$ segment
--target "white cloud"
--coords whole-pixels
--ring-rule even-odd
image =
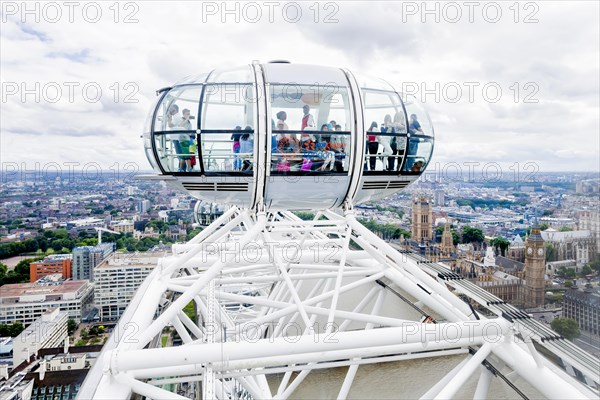
[[[78,8],[71,24],[65,14],[59,23],[20,21],[20,15],[3,16],[0,38],[2,94],[0,117],[0,156],[2,163],[34,159],[40,162],[98,162],[107,168],[114,163],[136,162],[143,170],[148,168],[139,136],[156,89],[167,86],[185,76],[257,60],[288,59],[294,62],[337,66],[381,77],[400,85],[409,81],[429,88],[454,82],[463,88],[462,96],[456,104],[426,95],[425,102],[435,124],[437,136],[434,162],[469,161],[538,162],[542,170],[597,170],[599,162],[599,3],[585,2],[535,2],[537,23],[515,23],[511,3],[502,3],[503,16],[499,23],[487,23],[476,10],[474,23],[468,22],[464,5],[461,23],[435,22],[430,14],[422,24],[420,14],[408,16],[402,12],[408,2],[337,2],[338,9],[320,6],[317,24],[311,3],[302,3],[303,14],[299,23],[286,22],[282,15],[283,2],[276,10],[272,24],[267,19],[267,7],[261,2],[263,17],[259,23],[234,22],[234,15],[203,15],[201,2],[136,2],[138,9],[121,7],[117,24],[109,3],[102,3],[102,17],[98,23],[86,22]],[[19,95],[9,95],[6,89],[35,87],[36,82],[47,91],[38,102],[31,93],[22,101]],[[491,82],[502,88],[502,98],[496,103],[486,102],[480,87]],[[87,84],[90,90],[100,86],[103,96],[97,101],[85,101],[81,88]],[[473,101],[469,101],[465,82],[479,82]],[[64,95],[55,103],[48,101],[56,84]],[[67,97],[69,81],[77,84],[72,101]],[[139,23],[122,23],[123,19],[133,12]],[[338,23],[322,23],[327,15],[337,18]],[[520,21],[533,10],[520,8]],[[527,93],[539,103],[523,103]],[[123,102],[128,94],[136,103]],[[514,101],[516,86],[520,97]]]

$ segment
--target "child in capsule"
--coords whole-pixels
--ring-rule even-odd
[[[417,161],[412,165],[411,170],[411,172],[421,172],[422,166],[423,168],[424,162],[422,161]]]

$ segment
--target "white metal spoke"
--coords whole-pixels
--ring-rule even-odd
[[[348,367],[338,393],[338,399],[350,398],[359,365],[466,354],[472,349],[478,349],[474,355],[467,357],[424,394],[422,398],[452,398],[477,369],[481,370],[474,399],[486,399],[495,373],[506,370],[508,382],[513,376],[527,381],[544,395],[563,398],[595,398],[597,390],[581,384],[553,365],[530,342],[516,343],[515,335],[519,333],[540,343],[531,326],[499,317],[477,319],[467,305],[447,288],[451,285],[421,265],[419,256],[401,254],[360,224],[349,208],[343,216],[329,211],[318,212],[312,221],[304,221],[289,212],[268,213],[232,208],[187,243],[173,246],[174,255],[163,259],[142,285],[115,331],[86,380],[81,393],[86,398],[130,398],[134,393],[151,398],[183,398],[163,388],[188,382],[202,388],[204,398],[290,398],[313,370]],[[171,333],[170,325],[182,339],[183,346],[144,349],[145,345],[158,346],[160,336]],[[485,305],[485,294],[453,281],[455,289]],[[421,307],[427,307],[437,321],[444,319],[449,323],[425,324],[415,320],[415,315],[427,315]],[[284,374],[272,394],[267,378],[273,374]],[[189,302],[195,304],[195,315],[192,319],[182,311]],[[490,357],[497,371],[492,374],[482,363]],[[135,332],[128,332],[126,327],[135,327]]]

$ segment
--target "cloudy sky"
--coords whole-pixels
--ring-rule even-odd
[[[168,86],[185,76],[259,60],[287,59],[292,62],[336,66],[384,78],[415,93],[426,105],[436,129],[436,146],[432,163],[498,162],[506,169],[515,164],[535,163],[541,171],[599,171],[600,106],[599,2],[595,1],[475,2],[429,2],[426,10],[421,2],[228,2],[226,11],[222,2],[163,1],[107,2],[35,2],[27,3],[6,1],[2,3],[0,53],[2,93],[0,116],[0,155],[2,163],[26,163],[27,168],[54,163],[64,167],[96,161],[105,170],[133,162],[142,170],[150,169],[142,150],[141,130],[157,88]]]

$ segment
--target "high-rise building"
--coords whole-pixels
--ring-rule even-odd
[[[530,235],[525,243],[525,288],[524,299],[525,307],[530,308],[538,307],[544,305],[545,273],[545,254],[544,241],[540,233],[540,230],[536,223],[532,229]]]
[[[80,279],[85,279],[94,280],[93,269],[110,255],[114,250],[114,243],[103,243],[96,246],[89,246],[75,247],[73,250],[72,272],[73,279],[79,280]]]
[[[141,214],[148,212],[148,211],[150,208],[150,201],[148,200],[138,200],[137,203],[137,212]]]
[[[442,190],[439,189],[434,191],[434,205],[442,207],[445,206],[445,192]]]
[[[34,282],[43,277],[48,275],[61,274],[63,279],[69,279],[72,275],[72,254],[60,254],[58,255],[52,255],[46,256],[43,260],[31,263],[30,266],[30,282]]]
[[[99,308],[101,321],[117,321],[126,308],[138,288],[158,263],[159,259],[164,256],[164,252],[146,252],[133,255],[127,254],[116,254],[103,262],[95,268],[94,275],[96,279],[95,284],[95,304]]]
[[[423,194],[419,194],[413,198],[412,207],[412,225],[411,229],[412,235],[412,239],[418,242],[422,242],[431,241],[433,237],[432,226],[432,206],[430,198],[429,198]]]

